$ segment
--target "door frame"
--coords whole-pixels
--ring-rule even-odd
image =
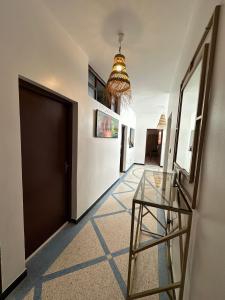
[[[144,165],[146,161],[146,156],[147,144],[148,134],[148,130],[157,130],[159,134],[160,130],[161,132],[161,146],[160,151],[159,162],[158,166],[159,164],[159,167],[161,167],[161,163],[162,151],[162,144],[164,133],[163,134],[163,129],[151,128],[147,128],[146,131],[146,139],[145,146],[145,150]]]
[[[18,80],[19,87],[23,87],[36,93],[49,98],[49,101],[54,101],[59,102],[68,106],[68,114],[69,118],[68,123],[68,143],[67,148],[68,166],[66,183],[67,187],[66,189],[67,193],[65,197],[68,205],[67,214],[68,221],[75,221],[77,214],[77,150],[78,128],[78,103],[50,89],[27,78],[23,76],[19,75]],[[38,249],[44,245],[44,242]],[[52,238],[50,236],[48,240]],[[22,147],[21,140],[20,142]],[[22,154],[22,148],[21,151]],[[21,171],[22,174],[22,168]]]
[[[126,145],[127,135],[127,131],[128,127],[126,125],[122,124],[121,125],[121,132],[120,149],[120,168],[119,166],[120,172],[125,172],[126,158]],[[122,154],[121,151],[121,144],[122,146]],[[121,164],[121,158],[122,160],[122,167]],[[123,131],[124,129],[124,133],[123,135]]]

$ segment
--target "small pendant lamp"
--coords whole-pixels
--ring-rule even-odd
[[[157,129],[165,129],[166,127],[166,121],[165,114],[161,114],[157,127]]]
[[[114,63],[112,68],[112,72],[110,74],[109,79],[108,79],[106,88],[110,96],[114,96],[116,98],[121,98],[121,96],[126,96],[126,99],[130,99],[131,97],[130,81],[126,69],[125,57],[121,52],[121,44],[123,40],[124,35],[123,33],[119,33],[119,53],[114,56]]]

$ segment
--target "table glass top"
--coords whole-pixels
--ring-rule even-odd
[[[166,209],[172,210],[181,209],[185,211],[189,212],[190,210],[186,201],[180,192],[178,188],[173,186],[173,174],[171,173],[160,172],[145,170],[141,179],[134,197],[134,201],[139,202],[143,202],[147,205],[157,206],[155,207],[161,206]]]

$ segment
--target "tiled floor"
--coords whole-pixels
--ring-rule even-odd
[[[28,275],[26,279],[21,283],[7,299],[32,299],[36,300],[41,299],[67,300],[71,299],[78,300],[115,300],[125,299],[126,295],[127,268],[129,244],[132,199],[138,183],[143,172],[144,168],[159,170],[159,167],[153,166],[139,166],[135,165],[120,180],[101,200],[82,220],[78,225],[69,224],[59,233],[40,251],[27,263]],[[138,275],[134,283],[134,291],[137,292],[147,288],[156,287],[159,285],[160,277],[158,265],[160,264],[160,250],[156,247],[139,256]],[[144,224],[152,231],[157,231],[157,225],[154,219],[146,218]],[[142,298],[152,300],[167,299],[166,295],[154,296]],[[143,236],[143,240],[149,239],[149,237]]]
[[[159,166],[159,157],[155,156],[154,156],[150,158],[150,156],[146,156],[145,159],[145,163],[146,165]]]

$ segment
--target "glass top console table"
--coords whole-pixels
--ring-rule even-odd
[[[186,196],[176,183],[172,173],[167,173],[145,170],[133,198],[132,209],[130,245],[128,271],[127,294],[127,299],[137,299],[166,292],[167,299],[177,299],[182,300],[184,287],[186,269],[188,253],[192,215],[192,211],[188,203]],[[137,267],[138,261],[138,255],[154,247],[164,247],[165,258],[163,259],[164,267],[164,272],[169,272],[169,280],[162,285],[155,286],[149,289],[138,291],[134,291],[133,286],[135,280]],[[175,256],[178,252],[178,258],[173,256],[173,260],[179,261],[179,279],[174,279],[172,258],[171,251],[174,242],[179,250],[175,252]],[[146,228],[144,224],[146,218],[152,218],[157,224],[157,230],[154,232]],[[143,243],[141,237],[143,234],[148,235],[149,239]],[[146,274],[142,274],[143,281]]]

